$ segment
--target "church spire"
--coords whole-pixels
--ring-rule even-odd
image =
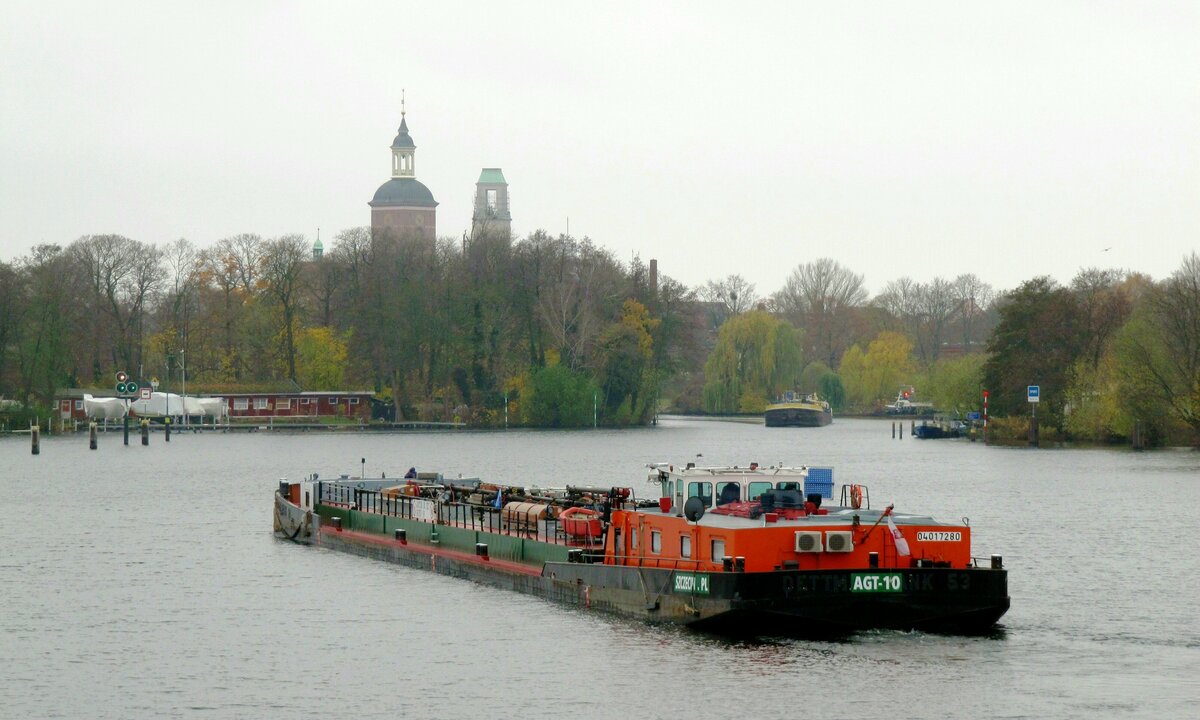
[[[415,178],[415,144],[410,136],[406,121],[406,106],[404,92],[402,88],[402,121],[398,133],[391,146],[392,154],[392,178]]]

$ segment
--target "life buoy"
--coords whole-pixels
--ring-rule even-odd
[[[860,485],[852,484],[850,487],[850,501],[852,509],[859,509],[862,505],[862,489]]]

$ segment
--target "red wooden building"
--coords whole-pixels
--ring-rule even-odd
[[[367,423],[371,418],[371,399],[375,393],[369,391],[310,391],[298,392],[221,393],[227,402],[228,414],[231,419],[250,417],[324,418],[335,417],[355,418]]]

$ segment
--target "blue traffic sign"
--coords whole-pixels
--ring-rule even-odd
[[[1040,401],[1040,386],[1036,385],[1031,385],[1027,387],[1028,401],[1032,403]]]

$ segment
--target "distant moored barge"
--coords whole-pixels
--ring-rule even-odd
[[[800,394],[789,392],[774,403],[768,405],[764,412],[765,426],[770,427],[819,427],[831,424],[833,419],[831,405],[816,394]]]

